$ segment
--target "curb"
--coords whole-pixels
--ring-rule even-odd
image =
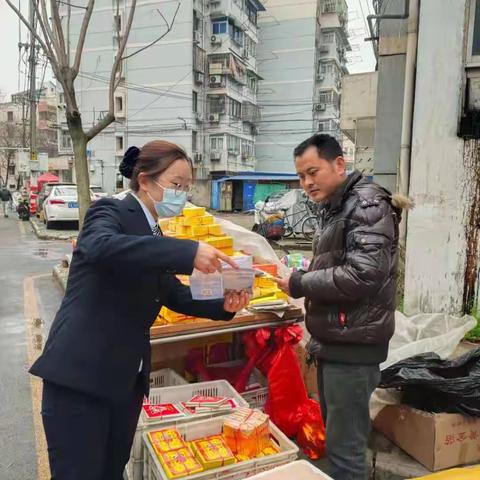
[[[62,264],[57,264],[59,265],[54,266],[52,273],[52,274],[54,278],[58,283],[62,290],[65,291],[68,278],[68,268],[63,267]]]
[[[32,227],[34,232],[39,239],[44,240],[61,240],[68,241],[78,237],[78,231],[74,234],[69,234],[67,235],[63,234],[46,233],[43,228],[43,225],[39,225],[39,222],[31,217],[29,221]]]

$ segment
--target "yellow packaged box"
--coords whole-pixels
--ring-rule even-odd
[[[192,236],[196,237],[200,236],[204,236],[208,235],[208,228],[207,226],[199,225],[197,226],[192,226],[191,228]]]
[[[253,410],[242,406],[224,420],[223,433],[227,444],[236,455],[244,455],[251,458],[258,456],[265,449],[271,446],[270,436],[269,421],[269,417],[259,410]]]
[[[216,248],[232,248],[232,255],[233,253],[233,238],[229,236],[226,236],[218,237],[213,236],[208,238],[204,241],[209,244]]]
[[[270,288],[274,289],[278,286],[277,285],[271,278],[265,277],[256,277],[255,280],[255,286],[257,286],[260,288]]]
[[[174,479],[202,472],[203,468],[199,462],[192,453],[189,448],[185,447],[178,450],[163,453],[158,456],[161,463],[168,478]]]
[[[177,224],[175,228],[175,233],[181,235],[186,235],[187,233],[186,227]]]
[[[236,463],[235,457],[230,449],[227,445],[224,438],[220,435],[214,435],[202,439],[196,440],[191,443],[194,453],[197,459],[203,467],[205,469],[209,469],[216,468]]]
[[[215,220],[213,216],[208,214],[201,217],[200,217],[202,220],[202,224],[205,225],[210,225],[214,224]]]
[[[209,235],[218,236],[224,236],[224,234],[220,225],[218,224],[213,224],[208,226],[208,233]]]
[[[188,207],[183,209],[183,216],[189,218],[189,217],[193,217],[204,216],[206,212],[204,207]]]
[[[184,219],[183,225],[186,226],[190,226],[190,227],[202,225],[202,218],[204,217],[188,217]]]
[[[180,449],[186,447],[185,442],[176,429],[172,428],[151,432],[148,433],[148,437],[156,453],[159,455],[166,452]]]

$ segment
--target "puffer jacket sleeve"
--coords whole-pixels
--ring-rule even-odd
[[[372,295],[380,289],[390,274],[394,254],[395,226],[390,204],[382,200],[379,204],[365,208],[357,206],[354,211],[346,231],[346,256],[344,265],[312,271],[304,274],[293,274],[290,279],[290,290],[293,297],[306,297],[318,303],[352,302]]]

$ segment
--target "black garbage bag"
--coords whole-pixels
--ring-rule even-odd
[[[472,416],[480,416],[480,347],[452,360],[442,360],[437,354],[429,353],[418,355],[397,363],[382,371],[380,388],[399,388],[403,393],[402,403],[406,404],[421,410],[437,413],[460,413]]]

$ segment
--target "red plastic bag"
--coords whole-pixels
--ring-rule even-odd
[[[244,338],[250,360],[257,359],[256,366],[268,377],[269,394],[265,408],[273,423],[281,429],[289,437],[296,437],[299,445],[310,458],[317,459],[324,455],[325,445],[325,430],[318,402],[308,398],[294,346],[302,339],[303,332],[299,324],[275,329],[272,335],[268,335],[264,332],[257,333],[249,332]]]

